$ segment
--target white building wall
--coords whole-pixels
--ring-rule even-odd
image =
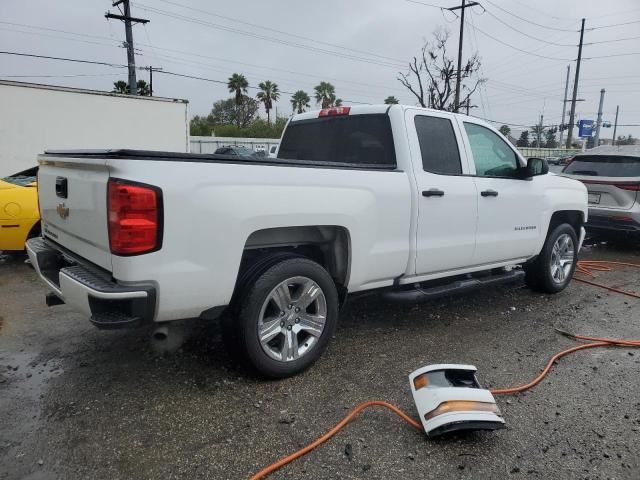
[[[114,149],[123,148],[187,152],[189,147],[188,102],[184,100],[163,99],[156,97],[140,97],[17,82],[0,81],[0,178],[37,165],[36,156],[46,150],[63,149]]]

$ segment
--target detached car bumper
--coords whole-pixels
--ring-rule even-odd
[[[74,256],[61,247],[42,238],[32,238],[25,244],[30,260],[41,279],[45,282],[60,301],[55,303],[65,303],[87,314],[96,327],[104,329],[113,329],[138,326],[154,320],[156,291],[152,284],[121,285],[113,279],[109,273]]]

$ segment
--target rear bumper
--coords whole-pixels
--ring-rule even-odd
[[[631,232],[640,233],[640,212],[634,211],[627,212],[623,211],[604,212],[602,209],[596,212],[590,210],[588,222],[586,225],[587,229],[602,230],[607,230],[625,232]]]
[[[150,284],[123,285],[113,280],[108,273],[79,259],[56,245],[41,238],[33,238],[27,242],[26,247],[30,260],[39,276],[60,300],[88,315],[95,326],[102,329],[113,329],[138,326],[153,321],[155,310],[156,289]]]

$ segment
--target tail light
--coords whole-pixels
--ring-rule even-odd
[[[425,415],[425,419],[429,420],[433,417],[447,413],[456,412],[483,412],[492,413],[500,415],[500,411],[495,403],[472,401],[455,400],[453,401],[447,401],[443,402],[435,409]]]
[[[617,187],[624,190],[636,191],[640,191],[640,184],[623,184],[617,183],[619,184],[613,184]]]
[[[108,180],[108,220],[110,249],[113,254],[125,256],[147,253],[160,249],[162,238],[162,197],[160,189],[152,186],[119,180]]]
[[[592,180],[582,180],[582,182],[586,184],[605,185],[614,186],[621,189],[625,190],[634,191],[640,191],[640,183],[632,183],[612,182]]]
[[[318,117],[340,116],[345,115],[349,115],[350,111],[349,105],[344,107],[333,107],[320,110]]]

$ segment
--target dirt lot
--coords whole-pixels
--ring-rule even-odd
[[[640,302],[575,282],[564,293],[554,296],[537,295],[520,285],[487,290],[419,305],[395,306],[373,296],[352,303],[342,317],[334,340],[319,363],[296,378],[275,382],[260,381],[234,362],[225,350],[216,325],[201,330],[179,353],[167,358],[155,358],[147,341],[148,330],[105,332],[94,329],[85,318],[65,306],[44,307],[45,290],[23,258],[5,258],[0,261],[0,479],[125,479],[188,478],[239,479],[308,442],[333,425],[352,407],[367,399],[386,399],[415,416],[407,379],[408,372],[426,364],[443,362],[472,363],[479,368],[479,380],[490,387],[517,385],[534,377],[552,353],[574,343],[553,332],[554,325],[585,334],[640,339]],[[508,429],[430,441],[386,411],[367,411],[332,441],[271,477],[296,479],[417,478],[640,478],[640,351],[613,348],[583,351],[561,361],[545,382],[524,395],[498,398]],[[640,263],[640,248],[597,245],[583,251],[583,258],[610,259]],[[640,292],[639,271],[621,270],[598,275],[601,282]]]

